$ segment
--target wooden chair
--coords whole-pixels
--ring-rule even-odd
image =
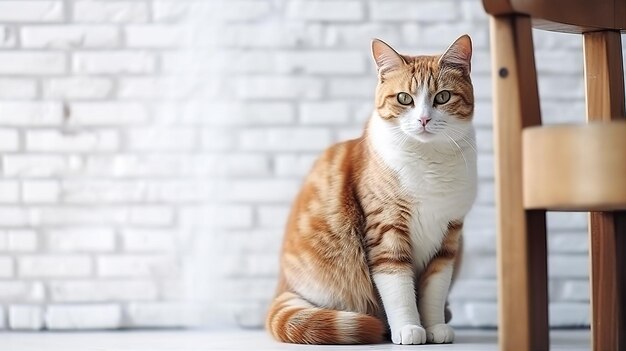
[[[589,211],[591,279],[592,345],[594,350],[626,350],[626,211],[626,122],[620,121],[625,118],[624,80],[620,34],[626,30],[626,0],[482,0],[490,19],[493,72],[494,122],[496,164],[496,194],[498,218],[499,341],[501,350],[545,350],[549,348],[546,230],[545,210]],[[587,124],[542,127],[537,86],[531,27],[547,30],[583,34]]]

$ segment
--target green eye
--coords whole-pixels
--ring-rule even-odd
[[[405,105],[409,105],[413,102],[413,98],[407,93],[405,92],[401,92],[397,94],[397,100],[400,104]]]
[[[439,105],[447,103],[450,100],[451,94],[450,92],[446,90],[443,90],[436,94],[436,95],[434,100],[435,104]]]

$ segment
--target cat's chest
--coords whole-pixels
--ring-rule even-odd
[[[417,269],[422,270],[430,260],[439,250],[444,237],[447,232],[448,224],[452,221],[462,220],[472,206],[476,192],[475,162],[466,166],[464,159],[461,163],[453,159],[442,162],[419,162],[407,163],[398,171],[399,183],[410,199],[411,215],[409,221],[409,228],[412,241],[414,261]]]

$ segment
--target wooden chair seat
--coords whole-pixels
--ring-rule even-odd
[[[523,165],[523,199],[525,208],[574,211],[606,211],[626,209],[626,122],[597,123],[582,125],[568,125],[533,127],[525,128],[522,133]]]

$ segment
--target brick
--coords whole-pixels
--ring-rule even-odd
[[[176,23],[188,18],[189,13],[197,13],[198,8],[203,4],[199,2],[163,0],[163,1],[152,1],[153,11],[153,19],[157,22],[174,22]]]
[[[10,329],[15,330],[41,330],[44,326],[44,313],[42,307],[35,305],[10,305],[8,316]]]
[[[279,228],[281,229],[285,227],[290,208],[289,206],[273,205],[262,205],[257,210],[258,226],[264,228]]]
[[[75,73],[98,74],[131,74],[154,73],[156,66],[156,59],[154,55],[148,52],[126,51],[121,51],[115,52],[111,51],[109,52],[81,52],[73,54],[73,70]]]
[[[335,23],[325,29],[323,42],[324,46],[328,47],[345,49],[347,48],[359,50],[363,54],[368,54],[367,58],[371,60],[369,54],[367,45],[374,38],[379,38],[389,43],[399,43],[401,40],[401,31],[395,23],[378,23],[366,22],[364,23]],[[373,74],[375,73],[373,62],[368,67],[368,73]]]
[[[497,297],[497,281],[490,279],[460,279],[455,282],[452,291],[451,289],[450,299],[457,300],[480,301],[495,301]]]
[[[309,103],[304,103],[300,104],[299,108],[300,122],[303,124],[318,124],[325,125],[344,124],[348,122],[350,118],[349,109],[348,105],[343,102],[313,102]]]
[[[5,126],[51,126],[60,125],[63,119],[62,112],[62,105],[57,102],[0,102],[0,114],[2,118],[0,121],[0,125]]]
[[[44,286],[41,282],[37,282],[21,280],[5,280],[0,282],[0,299],[5,303],[17,302],[21,303],[40,302],[44,300],[45,296],[45,291]]]
[[[314,0],[310,1],[293,1],[287,3],[286,12],[287,19],[317,21],[359,21],[365,19],[365,11],[361,1],[342,0],[332,1],[325,1]]]
[[[16,46],[17,40],[16,30],[12,27],[2,26],[0,26],[0,48],[12,48]]]
[[[571,232],[573,230],[585,230],[587,227],[587,214],[582,212],[548,212],[546,217],[547,219],[547,227],[554,230]]]
[[[177,233],[171,230],[151,229],[131,229],[122,231],[122,246],[125,251],[134,252],[174,252],[178,249],[176,241]]]
[[[589,249],[589,243],[587,229],[582,228],[576,230],[561,232],[554,230],[548,230],[548,242],[551,252],[569,254],[586,254]]]
[[[248,129],[240,131],[239,136],[239,144],[242,150],[268,151],[318,151],[324,148],[330,144],[330,134],[327,129],[319,128],[266,128],[264,129]]]
[[[120,142],[118,132],[110,130],[104,130],[74,133],[64,133],[57,131],[45,131],[29,131],[26,135],[26,144],[27,150],[32,151],[49,152],[53,151],[60,152],[85,152],[112,151],[118,149]]]
[[[216,233],[214,238],[218,240],[221,245],[215,247],[217,252],[228,249],[230,247],[236,247],[240,249],[242,253],[248,254],[250,253],[272,255],[279,256],[282,241],[277,239],[282,239],[284,232],[284,227],[282,228],[258,229],[245,229],[241,228],[231,229]]]
[[[564,51],[550,51],[536,50],[535,57],[537,75],[543,77],[544,74],[579,74],[583,63],[582,51],[577,52],[565,53],[567,59],[564,59]]]
[[[423,22],[443,22],[456,20],[459,16],[458,3],[451,1],[421,1],[417,3],[413,1],[403,0],[390,0],[382,2],[374,1],[370,2],[370,15],[374,21],[398,21],[407,20]]]
[[[334,98],[366,98],[371,99],[374,95],[376,84],[376,79],[373,73],[369,78],[331,78],[329,81],[329,90],[328,94]]]
[[[92,271],[92,262],[88,256],[78,255],[41,255],[37,256],[26,256],[18,257],[18,273],[20,277],[27,278],[43,277],[47,278],[84,277],[90,275]]]
[[[98,276],[101,277],[169,277],[176,276],[179,272],[180,268],[175,260],[175,256],[171,255],[135,255],[125,254],[127,255],[109,256],[101,256],[97,258]]]
[[[471,37],[474,50],[485,49],[489,47],[489,38],[488,27],[484,26],[477,26],[470,23],[458,21],[453,21],[449,23],[434,23],[427,26],[420,26],[421,29],[416,36],[413,25],[409,24],[404,26],[404,42],[413,45],[419,45],[420,48],[431,48],[432,53],[441,53],[456,39],[463,34],[467,34]],[[427,51],[422,53],[429,53]]]
[[[105,23],[137,23],[146,22],[149,17],[149,12],[148,3],[132,1],[93,1],[78,1],[74,3],[73,12],[73,17],[76,22]]]
[[[45,319],[47,328],[53,330],[100,329],[116,329],[122,327],[122,317],[121,306],[114,304],[92,304],[88,305],[52,305],[48,306]]]
[[[84,227],[82,228],[60,229],[47,230],[47,235],[48,249],[52,252],[107,252],[115,250],[115,233],[112,229],[95,227]]]
[[[279,260],[275,254],[260,253],[256,254],[236,255],[221,256],[215,257],[216,261],[214,262],[220,262],[219,266],[215,268],[216,272],[230,278],[272,278],[276,277],[279,270]]]
[[[192,5],[188,7],[188,11],[200,11],[207,19],[233,21],[250,21],[263,18],[271,14],[274,9],[271,2],[266,0],[228,0],[230,1],[216,2],[207,2],[191,3]]]
[[[118,206],[114,208],[101,207],[92,207],[84,206],[67,206],[44,207],[39,210],[39,221],[41,225],[49,226],[66,225],[119,225],[127,223],[129,214],[127,209],[121,208]]]
[[[217,206],[189,206],[183,207],[178,211],[182,228],[220,228],[225,229],[248,228],[252,227],[254,215],[253,210],[249,205],[236,205],[229,204]]]
[[[211,28],[207,26],[205,34],[201,28],[197,34],[197,44],[204,46],[220,45],[225,47],[242,49],[253,48],[299,48],[318,47],[322,44],[324,27],[320,25],[303,23],[299,21],[287,24],[283,23],[253,24],[232,24],[228,25],[228,31],[220,30],[221,36],[210,35],[221,28]]]
[[[11,1],[4,1],[0,2],[0,22],[57,22],[63,20],[63,1],[22,1],[15,0]]]
[[[111,93],[113,89],[113,83],[112,79],[92,77],[70,77],[68,78],[55,78],[45,81],[43,87],[44,96],[48,98],[73,100],[80,99],[102,99],[108,97]],[[70,111],[70,123],[75,116],[71,115],[74,111]]]
[[[590,287],[589,280],[571,280],[563,282],[561,290],[560,299],[567,301],[575,301],[588,302],[590,299]]]
[[[144,151],[148,150],[155,151],[187,151],[193,149],[196,143],[196,134],[193,129],[179,128],[170,128],[166,129],[148,129],[132,130],[128,131],[128,148],[135,151]]]
[[[28,225],[31,219],[31,213],[27,209],[23,208],[13,207],[8,207],[4,206],[0,208],[0,227],[12,227],[23,226]]]
[[[69,123],[81,126],[106,126],[135,125],[145,123],[148,119],[148,114],[146,108],[142,104],[127,102],[117,102],[78,102],[70,104],[69,117]]]
[[[97,280],[85,281],[72,280],[68,281],[54,281],[49,284],[49,289],[51,301],[56,302],[99,302],[122,301],[147,301],[156,300],[158,293],[157,287],[154,282],[138,280],[111,280],[101,281]]]
[[[71,165],[67,158],[56,155],[29,155],[22,154],[18,155],[3,155],[3,172],[5,176],[18,177],[47,177],[65,175],[71,170]]]
[[[323,84],[321,80],[311,77],[290,77],[268,76],[248,76],[250,77],[240,78],[235,81],[236,87],[236,93],[238,97],[246,99],[283,99],[296,98],[300,100],[313,99],[319,99],[322,95]]]
[[[192,80],[185,80],[178,77],[160,77],[138,78],[135,77],[131,78],[120,78],[119,85],[118,97],[124,99],[176,99],[189,98],[197,87]]]
[[[73,25],[71,26],[63,25],[57,26],[25,26],[21,28],[21,43],[24,48],[58,48],[62,49],[73,48],[107,48],[114,47],[119,45],[119,36],[117,28],[110,26],[87,26]]]
[[[318,158],[318,155],[304,154],[282,154],[275,157],[274,166],[274,171],[277,176],[295,176],[302,177],[309,173],[315,160]]]
[[[480,302],[478,303],[469,303],[465,304],[464,312],[467,316],[471,326],[475,327],[479,326],[484,327],[490,327],[494,328],[498,326],[498,322],[497,305],[495,302]]]
[[[22,200],[27,203],[53,203],[59,200],[60,187],[57,181],[45,180],[31,180],[22,182]]]
[[[7,317],[5,317],[5,308],[2,306],[0,306],[0,330],[8,329],[7,328],[8,326],[6,320],[7,322]]]
[[[235,135],[227,130],[222,130],[214,128],[202,130],[200,137],[201,145],[203,150],[212,151],[224,151],[229,150],[233,148],[236,142]]]
[[[152,24],[148,25],[136,25],[126,26],[125,30],[126,46],[130,48],[176,48],[185,44],[188,36],[183,27],[176,25],[159,25]]]
[[[67,180],[62,182],[63,201],[67,203],[97,204],[108,203],[133,202],[138,202],[144,199],[145,186],[140,182],[134,181],[112,180],[95,180]]]
[[[549,310],[549,321],[551,327],[581,327],[590,325],[589,303],[560,302],[550,303]]]
[[[174,220],[174,213],[172,208],[166,206],[148,205],[138,206],[130,208],[129,215],[129,223],[134,225],[147,227],[158,226],[164,226],[172,224]]]
[[[10,230],[0,230],[0,251],[19,252],[29,252],[37,250],[37,233],[31,230],[19,229],[14,229]]]
[[[13,203],[18,202],[19,196],[19,183],[16,181],[1,180],[0,183],[0,203]],[[0,139],[2,134],[0,133]]]
[[[147,201],[152,202],[183,203],[192,202],[199,202],[215,196],[217,186],[203,181],[162,180],[157,182],[151,182],[146,186],[145,193],[145,197]]]
[[[233,180],[226,184],[221,194],[226,201],[255,202],[279,202],[292,201],[300,185],[300,180],[272,179],[267,180],[261,179],[253,180]]]
[[[589,259],[587,255],[566,255],[559,254],[555,255],[549,255],[548,262],[548,271],[551,278],[559,277],[562,278],[587,278],[589,275]]]
[[[334,143],[347,140],[355,139],[359,137],[363,134],[363,129],[361,128],[343,128],[336,130],[336,137],[333,138],[332,142]]]
[[[584,96],[584,80],[582,76],[573,76],[559,75],[559,79],[551,79],[552,77],[543,75],[538,77],[538,82],[537,80],[540,95],[542,98],[558,100],[559,99],[582,99]]]
[[[34,79],[20,78],[0,78],[0,99],[9,99],[13,100],[30,99],[34,99],[37,95],[37,83]]]
[[[153,327],[191,327],[201,325],[203,319],[199,316],[206,315],[206,307],[198,306],[187,303],[165,302],[158,303],[130,303],[127,308],[128,321],[130,326]]]
[[[13,257],[0,257],[0,278],[10,278],[14,276],[14,262],[12,258]]]
[[[64,53],[50,52],[38,52],[34,51],[24,52],[9,52],[5,51],[0,53],[0,74],[5,75],[41,75],[62,74],[66,72],[66,60]]]
[[[177,112],[184,124],[218,126],[267,125],[272,125],[291,124],[295,119],[295,110],[290,104],[282,102],[266,102],[239,104],[213,102],[210,104],[189,104],[183,107],[183,111]],[[212,112],[209,116],[201,111],[210,111]]]

